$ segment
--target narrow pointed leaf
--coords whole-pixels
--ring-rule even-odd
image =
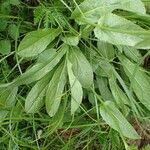
[[[135,48],[127,46],[122,46],[122,49],[126,56],[132,60],[138,63],[141,59],[142,57],[142,56],[139,51],[140,50],[138,50]]]
[[[56,54],[51,57],[51,59],[47,61],[42,63],[42,62],[37,63],[32,67],[20,76],[13,81],[13,84],[17,85],[28,84],[35,81],[39,80],[52,70],[59,62],[63,56],[66,52],[68,48],[67,46],[62,46],[62,48],[58,50]]]
[[[130,110],[127,106],[127,105],[130,106],[131,106],[130,101],[124,92],[123,90],[122,92],[122,90],[117,83],[117,82],[116,78],[112,75],[112,76],[113,77],[109,78],[109,83],[112,94],[117,105],[121,110],[121,111],[125,116],[129,114]]]
[[[108,87],[108,83],[107,78],[105,78],[100,76],[96,78],[97,83],[98,87],[99,90],[101,95],[104,100],[108,100],[112,101],[113,99],[112,93],[110,91]]]
[[[129,78],[131,82],[131,86],[136,95],[140,101],[146,108],[150,110],[150,99],[149,101],[150,97],[150,78],[144,71],[144,70],[137,65],[139,64],[135,64],[133,63],[125,57],[121,56],[123,57],[120,57],[120,60],[122,64],[126,74]]]
[[[28,94],[25,102],[25,111],[28,113],[34,113],[38,112],[41,107],[43,106],[44,102],[44,97],[46,93],[47,86],[51,77],[52,77],[52,72],[51,74],[49,73],[36,83]]]
[[[83,93],[82,87],[80,83],[76,77],[74,75],[72,69],[72,65],[70,61],[68,59],[67,64],[67,66],[69,79],[71,91],[71,114],[74,114],[75,112],[79,107],[82,101]]]
[[[15,100],[18,89],[17,87],[8,87],[6,88],[0,88],[0,105],[1,109],[3,106],[4,108],[8,107],[8,108],[13,106],[15,104]]]
[[[126,95],[125,94],[118,85],[114,76],[112,76],[109,80],[109,82],[110,88],[115,99],[117,104],[119,105],[124,104],[130,105],[129,101]]]
[[[63,94],[64,87],[66,83],[66,64],[64,62],[59,65],[59,66],[56,70],[48,86],[48,88],[46,94],[46,108],[47,112],[51,117],[55,115],[58,110]]]
[[[122,114],[118,109],[113,102],[109,101],[107,101],[102,104],[101,103],[100,109],[100,113],[102,117],[110,127],[111,127],[120,133],[121,135],[131,139],[139,139],[140,137],[135,130]]]
[[[65,114],[65,110],[67,105],[67,100],[68,100],[67,96],[65,97],[63,98],[65,99],[63,99],[59,108],[57,112],[54,117],[50,120],[49,127],[48,131],[49,135],[56,131],[59,127],[60,129],[61,124],[62,125]]]
[[[18,89],[17,87],[8,87],[6,88],[0,88],[0,122],[4,119],[15,104],[16,102],[16,96]]]

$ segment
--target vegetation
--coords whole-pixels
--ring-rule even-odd
[[[138,149],[149,150],[150,136],[150,50],[150,0],[144,0],[66,0],[2,0],[0,3],[0,103],[0,150],[60,150],[82,149],[93,150],[136,150]]]

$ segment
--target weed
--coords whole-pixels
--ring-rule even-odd
[[[115,150],[149,148],[149,127],[150,103],[149,99],[150,95],[149,53],[150,45],[150,29],[149,2],[138,0],[114,0],[110,1],[98,0],[50,0],[36,1],[4,0],[0,2],[0,98],[0,149],[27,149],[40,150],[55,149],[64,149]]]

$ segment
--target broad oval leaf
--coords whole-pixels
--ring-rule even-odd
[[[126,74],[129,78],[131,82],[131,86],[136,95],[140,101],[146,108],[150,110],[150,99],[149,101],[150,97],[150,78],[144,71],[144,70],[137,65],[139,64],[135,64],[130,61],[130,60],[123,56],[120,56],[120,60],[123,66],[124,70]]]
[[[0,19],[0,32],[5,30],[7,26],[8,21],[3,19]]]
[[[11,44],[9,40],[1,40],[0,43],[0,53],[3,55],[9,54],[11,50]]]
[[[68,72],[69,80],[71,91],[71,114],[73,115],[75,112],[79,107],[82,101],[83,93],[82,86],[80,82],[78,80],[73,73],[72,66],[71,62],[68,60],[67,63],[67,68]]]
[[[61,100],[63,93],[64,87],[66,83],[66,63],[64,62],[62,62],[58,67],[54,73],[54,74],[48,86],[48,88],[46,92],[46,108],[47,112],[51,117],[55,115],[58,110]]]
[[[72,64],[72,67],[74,75],[75,75],[81,84],[84,88],[89,88],[93,83],[93,72],[92,68],[90,64],[84,55],[78,47],[70,47],[69,54],[69,59]]]
[[[76,19],[78,22],[82,23],[91,22],[89,23],[94,23],[98,21],[101,16],[105,14],[110,13],[114,10],[117,9],[121,9],[134,12],[136,13],[145,14],[146,12],[144,5],[141,1],[142,0],[136,0],[136,4],[135,5],[135,0],[86,0],[83,2],[78,6],[76,8],[73,12],[72,15],[72,17]]]
[[[9,27],[8,32],[12,39],[16,40],[19,36],[19,27],[14,24],[11,24]]]
[[[122,114],[118,109],[113,102],[109,101],[105,101],[107,102],[102,103],[100,107],[100,113],[102,117],[106,122],[109,126],[118,131],[121,135],[131,139],[139,139],[140,137],[135,130]]]
[[[39,54],[46,49],[46,48],[49,44],[51,42],[60,34],[61,30],[61,29],[57,28],[59,29],[40,29],[36,31],[33,31],[27,34],[21,42],[18,48],[18,55],[22,56],[23,57],[30,57],[35,56]]]
[[[150,32],[145,30],[139,26],[130,21],[126,19],[121,17],[114,14],[108,14],[104,16],[99,20],[97,27],[94,30],[95,35],[99,40],[111,43],[112,44],[119,45],[136,46],[137,48],[138,44],[139,43],[140,43],[146,39],[150,36]],[[142,45],[143,47],[140,46],[139,48],[145,48],[144,45]],[[147,44],[146,47],[147,49]]]

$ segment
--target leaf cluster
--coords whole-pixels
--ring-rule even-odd
[[[10,82],[0,85],[0,118],[5,118],[9,114],[11,109],[17,105],[16,98],[20,95],[16,92],[22,85],[29,86],[29,91],[26,96],[22,95],[25,99],[24,109],[26,113],[33,114],[38,114],[44,109],[52,119],[53,124],[51,132],[53,132],[63,124],[66,114],[73,118],[84,112],[88,115],[88,109],[93,110],[98,128],[107,130],[107,126],[101,126],[99,123],[105,121],[114,131],[119,133],[126,149],[129,148],[125,138],[134,139],[140,139],[141,137],[130,123],[130,118],[137,118],[142,121],[146,121],[142,118],[147,118],[150,113],[150,80],[149,69],[143,67],[144,59],[150,56],[150,17],[142,1],[136,0],[136,6],[134,0],[113,0],[109,1],[103,0],[89,0],[79,1],[73,0],[69,2],[62,0],[58,2],[51,1],[50,3],[42,2],[34,10],[34,24],[37,25],[37,29],[26,34],[15,49],[15,55],[23,60],[35,60],[27,70],[16,77]],[[11,50],[9,41],[5,39],[0,41],[0,53],[3,55],[10,54]],[[10,37],[16,42],[20,35],[17,25],[11,24],[8,31]],[[6,29],[6,24],[2,22],[1,31]]]

